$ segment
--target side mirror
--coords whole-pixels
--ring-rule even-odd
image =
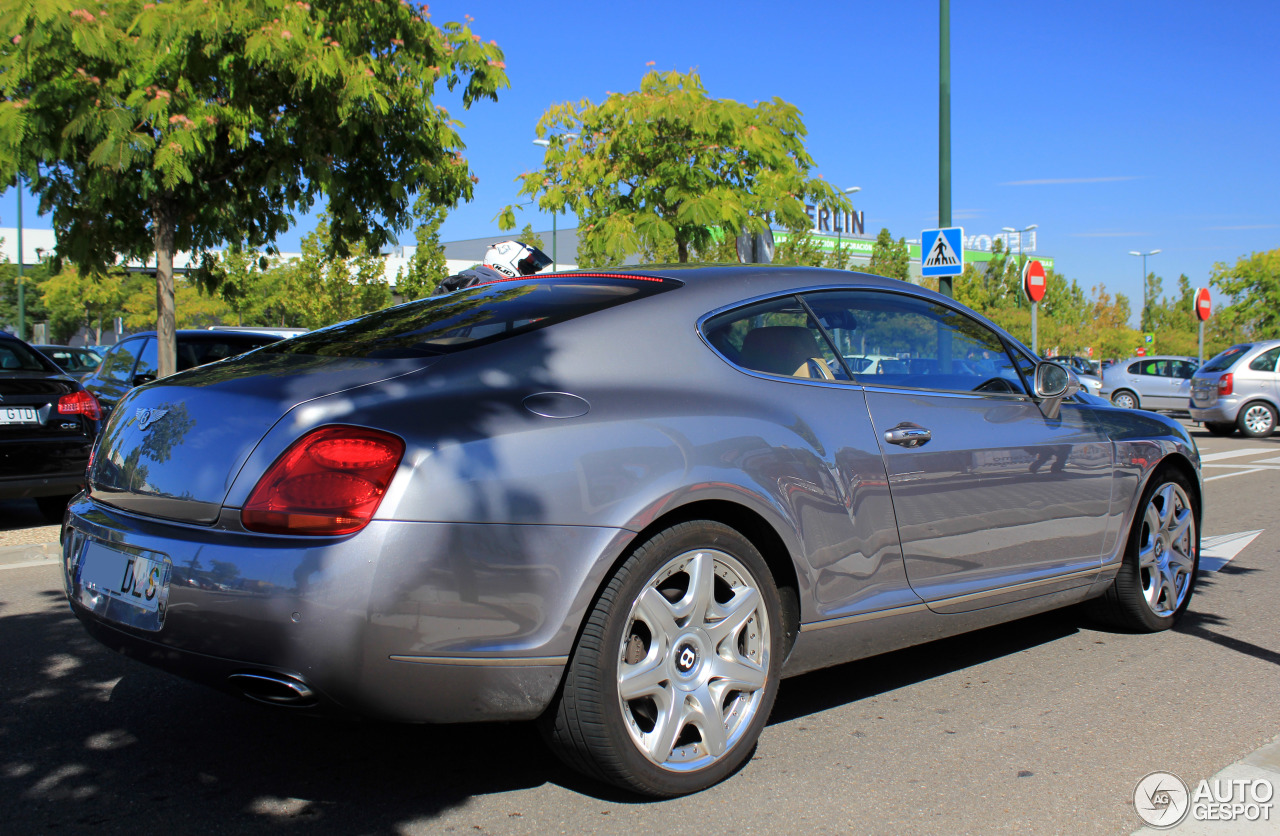
[[[1051,362],[1040,362],[1035,366],[1034,379],[1035,396],[1040,400],[1040,409],[1047,419],[1053,420],[1058,417],[1062,400],[1080,391],[1080,382],[1075,372],[1061,365]]]

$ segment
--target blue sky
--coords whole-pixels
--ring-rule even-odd
[[[1038,223],[1039,252],[1054,257],[1060,274],[1140,299],[1141,260],[1126,253],[1162,249],[1147,261],[1171,293],[1180,272],[1205,285],[1214,264],[1280,246],[1280,65],[1275,40],[1280,34],[1280,1],[1230,2],[1010,2],[951,0],[953,221],[971,235]],[[532,144],[536,122],[550,104],[635,89],[650,60],[660,69],[698,69],[711,96],[749,102],[776,96],[799,106],[808,130],[808,147],[825,179],[840,187],[860,186],[854,205],[865,213],[868,234],[887,226],[894,235],[914,238],[937,221],[938,1],[898,0],[878,3],[616,2],[445,2],[434,0],[430,9],[436,22],[474,16],[473,30],[503,47],[512,86],[495,102],[449,110],[465,123],[466,154],[480,181],[473,201],[452,212],[442,231],[445,240],[497,235],[494,214],[516,199],[515,176],[539,164],[542,150]],[[315,221],[304,217],[279,243],[290,251]],[[14,196],[0,196],[0,225],[13,225]],[[550,217],[527,209],[519,220],[549,230]],[[27,226],[48,227],[28,209]]]

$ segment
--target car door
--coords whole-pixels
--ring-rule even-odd
[[[104,420],[114,408],[115,404],[133,387],[132,381],[139,354],[148,339],[144,337],[134,337],[126,340],[114,346],[107,351],[97,372],[85,381],[85,385],[98,399],[102,407]]]
[[[1280,345],[1264,352],[1249,362],[1249,377],[1257,379],[1259,384],[1256,388],[1275,402],[1280,403],[1280,374],[1277,374],[1277,365],[1280,360]]]
[[[1169,407],[1184,410],[1189,407],[1191,394],[1191,381],[1198,367],[1196,363],[1185,360],[1174,360],[1170,362],[1171,376],[1170,384],[1172,401]]]
[[[1085,585],[1100,565],[1111,492],[1113,448],[1091,408],[1077,402],[1064,403],[1056,418],[1047,418],[1028,390],[1034,360],[1003,340],[996,331],[961,311],[906,293],[858,290],[810,294],[806,298],[822,321],[832,309],[840,309],[852,332],[834,339],[855,341],[863,350],[907,359],[903,373],[859,377],[884,458],[908,579],[914,590],[937,612],[962,612]]]
[[[803,603],[805,619],[815,621],[843,618],[921,604],[906,578],[882,456],[861,386],[854,382],[826,336],[837,323],[830,321],[822,328],[797,296],[787,294],[713,315],[700,325],[705,339],[724,359],[753,378],[742,381],[743,397],[769,404],[770,421],[738,420],[733,423],[737,437],[724,441],[726,461],[736,461],[794,522],[805,552],[803,586],[810,590]],[[844,343],[843,353],[853,354]]]

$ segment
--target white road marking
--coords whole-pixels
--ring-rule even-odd
[[[1253,463],[1256,464],[1280,464],[1280,456],[1261,460]]]
[[[1204,479],[1205,482],[1217,480],[1225,478],[1270,470],[1275,468],[1249,468],[1251,469],[1242,470],[1211,477]]]
[[[1235,458],[1263,453],[1270,453],[1275,452],[1275,447],[1270,446],[1264,447],[1228,450],[1205,454],[1200,457],[1202,462],[1215,461],[1230,458]]]
[[[1200,562],[1199,567],[1201,571],[1214,572],[1220,570],[1261,534],[1264,530],[1255,530],[1202,538]]]

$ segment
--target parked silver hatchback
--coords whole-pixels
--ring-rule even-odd
[[[1102,376],[1101,397],[1109,399],[1113,404],[1125,408],[1141,408],[1151,410],[1187,410],[1190,391],[1190,382],[1197,369],[1197,361],[1193,358],[1161,355],[1159,356],[1133,357],[1115,364],[1105,369]]]
[[[1277,411],[1280,404],[1280,375],[1277,370],[1280,359],[1280,339],[1232,346],[1211,359],[1192,378],[1190,412],[1193,419],[1202,423],[1214,435],[1230,435],[1237,429],[1248,437],[1268,437],[1275,431],[1277,424]]]

